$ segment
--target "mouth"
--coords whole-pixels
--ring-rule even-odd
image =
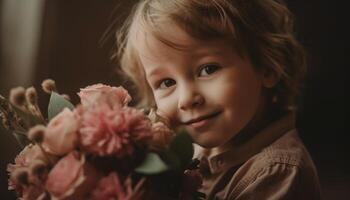
[[[193,127],[196,128],[201,127],[207,124],[208,124],[209,120],[216,117],[217,116],[222,112],[220,111],[219,111],[206,115],[204,115],[194,119],[192,119],[188,121],[183,123],[184,125],[188,126],[188,125]]]

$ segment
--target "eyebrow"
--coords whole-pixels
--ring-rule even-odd
[[[221,50],[223,49],[211,48],[204,48],[195,53],[195,55],[200,57],[205,56],[215,55],[216,56],[220,56],[226,51]]]
[[[216,56],[221,56],[223,55],[223,51],[222,50],[214,49],[209,50],[207,49],[202,49],[202,50],[197,52],[193,54],[193,56],[199,58],[203,57]],[[154,66],[155,69],[153,69],[148,73],[146,73],[146,76],[152,77],[153,76],[160,74],[163,69],[160,67]]]

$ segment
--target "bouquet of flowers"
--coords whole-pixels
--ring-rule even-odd
[[[33,87],[26,89],[20,87],[12,89],[8,100],[0,95],[0,113],[1,125],[15,136],[24,148],[15,159],[14,163],[8,165],[9,181],[9,190],[15,190],[18,198],[26,200],[39,199],[80,199],[103,200],[166,199],[200,199],[204,198],[203,194],[197,191],[201,185],[201,177],[198,172],[198,160],[192,160],[193,152],[192,141],[186,132],[181,130],[176,133],[168,127],[167,121],[159,116],[153,111],[148,112],[128,106],[131,98],[127,91],[121,87],[113,87],[101,84],[92,85],[83,89],[78,93],[81,103],[75,106],[69,101],[69,97],[58,93],[54,81],[49,79],[42,83],[44,91],[50,94],[47,119],[43,115],[39,108],[38,103],[37,91]]]

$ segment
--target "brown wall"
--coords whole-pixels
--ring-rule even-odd
[[[77,96],[74,94],[79,91],[79,88],[84,87],[90,84],[99,82],[108,84],[117,85],[121,83],[120,77],[117,77],[114,72],[116,65],[110,58],[114,44],[113,22],[120,12],[127,12],[131,1],[126,1],[117,9],[120,1],[114,0],[105,0],[101,1],[97,0],[76,0],[72,1],[66,0],[49,0],[45,10],[45,17],[43,27],[43,35],[37,65],[38,69],[35,79],[35,85],[40,85],[42,80],[49,77],[55,80],[61,93],[67,93],[72,96],[73,100],[77,102]],[[107,31],[109,37],[103,37]],[[108,32],[107,30],[113,28]]]

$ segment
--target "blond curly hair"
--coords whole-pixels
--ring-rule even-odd
[[[299,93],[301,84],[305,74],[306,68],[305,53],[303,48],[295,38],[293,16],[283,1],[277,0],[175,0],[168,1],[161,0],[141,0],[135,6],[131,14],[124,24],[117,32],[117,44],[118,48],[117,55],[121,70],[132,80],[138,89],[138,93],[140,96],[139,106],[154,106],[154,101],[152,92],[146,81],[144,71],[139,58],[139,43],[136,36],[141,33],[150,32],[160,40],[167,42],[166,36],[162,32],[162,24],[169,22],[174,22],[181,28],[194,38],[206,40],[209,39],[224,38],[234,46],[241,56],[248,56],[256,69],[259,70],[265,69],[279,77],[279,81],[275,87],[271,90],[271,97],[281,109],[296,105],[296,99]]]

